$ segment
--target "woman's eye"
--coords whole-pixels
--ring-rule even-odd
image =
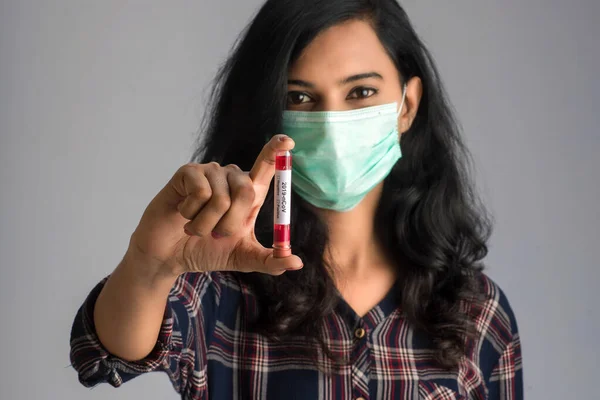
[[[310,101],[311,99],[306,93],[298,92],[289,92],[288,95],[288,103],[296,105],[305,103]]]
[[[372,96],[377,93],[377,90],[372,88],[362,87],[360,87],[353,90],[348,97],[348,98],[353,99],[364,99]]]

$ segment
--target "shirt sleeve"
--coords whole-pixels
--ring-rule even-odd
[[[520,341],[519,335],[517,332],[510,343],[502,353],[497,363],[492,370],[489,382],[489,400],[521,400],[524,398],[523,387],[523,376]]]
[[[70,357],[72,365],[78,374],[79,380],[87,388],[106,382],[115,387],[119,387],[124,383],[144,373],[158,371],[167,373],[175,389],[179,393],[187,389],[189,377],[197,377],[206,373],[206,336],[214,327],[217,303],[216,294],[221,291],[214,288],[212,275],[199,273],[188,273],[179,277],[170,293],[156,345],[145,359],[133,362],[126,361],[111,354],[106,350],[98,338],[94,324],[93,313],[96,301],[108,277],[99,283],[91,292],[77,313],[72,327]]]

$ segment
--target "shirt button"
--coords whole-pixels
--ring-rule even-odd
[[[365,329],[361,328],[357,328],[354,333],[356,338],[358,339],[362,339],[365,335]],[[358,398],[360,399],[355,399],[358,400],[364,400],[364,398]]]

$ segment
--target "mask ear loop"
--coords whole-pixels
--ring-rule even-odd
[[[402,110],[405,100],[407,89],[407,85],[408,84],[404,83],[403,88],[403,93],[401,103],[397,114],[397,118],[399,117],[402,111]]]

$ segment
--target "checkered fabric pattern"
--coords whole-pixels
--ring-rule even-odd
[[[499,287],[484,274],[480,276],[486,301],[478,307],[476,322],[478,336],[469,342],[467,354],[456,370],[442,369],[434,360],[435,349],[428,337],[415,331],[405,319],[396,300],[396,287],[373,309],[361,318],[341,299],[338,307],[324,322],[322,331],[329,349],[351,361],[336,369],[328,371],[332,364],[324,355],[320,356],[321,368],[317,367],[309,355],[308,342],[300,336],[277,343],[253,331],[250,322],[257,312],[257,300],[247,285],[233,273],[186,273],[178,279],[171,291],[156,347],[146,359],[136,362],[127,362],[107,353],[95,333],[93,318],[94,304],[106,280],[96,286],[76,315],[71,334],[71,360],[82,384],[90,387],[105,381],[116,387],[141,374],[153,371],[165,371],[182,399],[194,400],[217,399],[292,399],[354,400],[423,399],[431,400],[482,399],[515,400],[524,398],[520,342],[515,318],[506,297]]]

